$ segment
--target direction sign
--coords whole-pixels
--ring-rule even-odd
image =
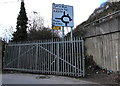
[[[62,4],[57,4],[53,3],[52,6],[52,26],[60,26],[69,27],[73,27],[74,25],[73,12],[73,6],[66,5]]]

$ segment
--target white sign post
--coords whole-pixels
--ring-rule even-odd
[[[66,5],[62,4],[57,4],[53,3],[52,6],[52,26],[61,26],[62,28],[62,32],[63,36],[61,37],[64,37],[64,27],[69,27],[73,28],[74,26],[73,12],[73,6]],[[71,28],[71,32],[72,34],[72,30]]]

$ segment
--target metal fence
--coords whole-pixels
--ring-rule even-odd
[[[0,40],[0,75],[2,72],[2,40]]]
[[[64,41],[62,41],[59,39],[43,41],[38,41],[30,43],[31,42],[23,43],[11,43],[6,46],[4,61],[4,69],[11,70],[15,70],[27,72],[39,73],[48,74],[62,75],[73,76],[84,76],[85,71],[84,66],[84,47],[83,43],[84,41],[79,38],[74,38],[72,41],[68,39],[64,39]]]

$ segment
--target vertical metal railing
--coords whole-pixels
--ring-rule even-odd
[[[20,56],[21,46],[19,46],[18,57],[17,55],[18,59],[18,63],[17,61],[18,64],[17,66],[19,69],[20,63]]]
[[[38,63],[38,44],[36,44],[36,57],[35,64],[35,68],[37,71]]]
[[[60,75],[77,76],[84,76],[85,74],[85,69],[84,49],[84,41],[79,38],[73,38],[73,40],[67,38],[61,41],[60,39],[50,40],[25,43],[21,43],[13,44],[12,43],[7,45],[5,53],[4,69],[11,70],[16,70],[30,72],[36,73],[53,74]]]

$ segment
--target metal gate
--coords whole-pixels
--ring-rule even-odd
[[[59,40],[61,39],[52,40],[42,41],[38,41],[30,43],[31,42],[23,43],[11,43],[6,46],[5,54],[4,59],[4,69],[11,70],[15,70],[27,72],[39,73],[48,74],[62,75],[73,76],[83,76],[85,75],[84,64],[84,41],[79,38],[74,38],[72,41],[68,39],[64,39],[64,41]]]

